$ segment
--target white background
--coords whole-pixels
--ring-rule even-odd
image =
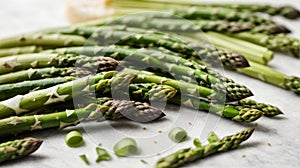
[[[152,124],[139,124],[124,122],[120,124],[117,122],[109,123],[99,123],[86,126],[82,129],[78,127],[82,132],[87,131],[84,135],[85,141],[84,146],[76,149],[65,146],[64,138],[67,130],[61,132],[54,130],[47,130],[30,134],[33,136],[44,139],[44,143],[38,151],[29,157],[16,161],[3,164],[2,167],[20,167],[24,168],[31,167],[87,167],[77,155],[83,154],[87,155],[91,163],[90,167],[120,167],[125,168],[152,167],[157,159],[170,153],[175,151],[180,148],[192,146],[192,139],[197,136],[204,135],[212,129],[221,137],[231,134],[246,128],[254,126],[253,124],[243,124],[237,123],[202,112],[197,112],[187,109],[181,109],[180,116],[175,107],[171,107],[167,109],[168,119],[163,120]],[[225,75],[232,78],[238,82],[247,85],[254,93],[253,99],[272,104],[281,108],[285,115],[272,119],[266,118],[262,118],[256,122],[258,126],[253,136],[238,149],[201,160],[189,165],[191,167],[242,167],[246,168],[251,167],[300,167],[300,109],[299,97],[292,93],[251,78],[232,72],[226,71]],[[69,23],[64,19],[65,2],[60,0],[0,0],[0,19],[1,23],[0,32],[0,37],[3,37],[45,28],[66,25]],[[138,158],[115,158],[108,162],[95,163],[96,156],[95,149],[97,143],[101,143],[110,150],[113,144],[123,136],[132,136],[137,139],[141,150]],[[290,75],[296,75],[300,76],[300,70],[299,60],[288,56],[276,53],[274,60],[268,64],[277,70]],[[176,126],[175,125],[183,127],[189,130],[190,139],[184,143],[175,146],[167,137],[168,130]],[[294,32],[293,36],[300,38],[300,20],[292,21],[276,17],[276,20],[286,25]],[[258,1],[246,1],[255,3],[288,4],[295,6],[300,10],[300,0],[260,0]],[[161,156],[157,156],[156,151],[162,151]],[[141,163],[140,159],[146,160],[148,164]],[[157,134],[158,130],[162,130],[163,134]],[[210,130],[202,129],[206,126]],[[149,156],[144,156],[149,153],[153,154]],[[152,142],[157,140],[157,145]],[[147,127],[146,131],[141,128]],[[205,138],[200,136],[201,140]],[[190,121],[192,125],[188,124]]]

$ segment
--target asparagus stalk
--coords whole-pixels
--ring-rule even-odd
[[[186,95],[181,96],[181,98],[177,93],[177,95],[172,98],[172,99],[168,100],[168,102],[179,105],[183,105],[187,107],[199,110],[203,110],[208,112],[212,112],[225,118],[227,118],[235,121],[244,122],[252,122],[256,120],[262,116],[263,112],[257,109],[249,107],[245,107],[237,106],[229,104],[225,104],[211,103],[210,101],[202,99],[198,99],[192,96]]]
[[[221,139],[203,146],[194,148],[190,148],[182,149],[168,156],[162,158],[157,162],[156,167],[157,168],[173,168],[182,166],[190,162],[192,162],[198,159],[201,159],[213,154],[214,154],[237,148],[240,144],[248,139],[252,134],[254,130],[255,129],[247,129],[230,136],[227,136]]]
[[[114,6],[129,7],[133,8],[135,7],[139,8],[143,8],[164,9],[162,10],[173,8],[185,6],[213,7],[219,7],[238,10],[238,11],[255,12],[266,13],[270,15],[277,15],[285,17],[291,19],[296,19],[300,17],[300,11],[295,8],[291,6],[275,6],[263,4],[253,4],[239,3],[241,4],[233,3],[213,3],[194,1],[189,1],[183,0],[179,1],[161,0],[144,0],[140,1],[130,0],[113,0],[111,5]]]
[[[152,83],[134,83],[129,85],[129,97],[131,100],[147,102],[148,101],[159,101],[168,100],[175,96],[177,90],[169,86],[165,85],[160,85]],[[73,109],[77,107],[85,106],[94,101],[94,99],[89,100],[91,101],[87,101],[87,104],[82,104],[80,101],[80,106],[73,101],[74,100],[64,102],[62,105],[62,103],[58,103],[44,106],[38,109],[24,115],[44,114],[56,112],[63,111],[66,109]],[[96,87],[96,97],[100,97],[101,100],[103,97],[103,95],[111,97],[111,93],[107,93],[100,89],[101,87],[97,88],[97,84]]]
[[[182,93],[186,94],[190,94],[195,96],[204,98],[209,99],[224,100],[225,102],[225,97],[223,96],[226,96],[226,101],[230,102],[231,101],[236,101],[245,98],[249,96],[249,94],[248,89],[245,93],[243,89],[232,92],[231,92],[229,88],[227,89],[228,93],[218,92],[213,90],[209,88],[200,86],[186,82],[182,81],[177,81],[169,78],[158,76],[148,72],[135,70],[126,68],[124,72],[128,72],[137,74],[137,78],[133,79],[135,83],[148,83],[146,82],[161,84],[168,85],[176,89]]]
[[[266,82],[284,89],[290,90],[298,95],[300,94],[300,78],[296,76],[289,76],[275,70],[267,66],[262,65],[252,62],[250,62],[251,66],[248,68],[237,69],[237,71],[241,73],[260,80]]]
[[[76,27],[62,28],[53,30],[51,31],[56,33],[73,34],[80,34],[89,37],[92,35],[98,40],[95,41],[103,41],[101,45],[113,44],[128,45],[138,47],[163,47],[168,49],[172,51],[182,53],[185,58],[193,56],[200,57],[205,60],[218,60],[222,62],[225,66],[236,67],[247,67],[248,65],[245,60],[244,57],[238,54],[222,50],[217,50],[213,47],[209,45],[207,41],[197,42],[193,41],[192,44],[185,42],[190,40],[185,37],[172,34],[168,33],[169,34],[155,31],[148,31],[143,29],[133,28],[129,28],[122,26],[108,26],[103,26],[99,28],[91,27]],[[91,25],[101,25],[101,21],[99,21],[91,23]],[[52,33],[49,30],[48,33]]]
[[[35,53],[40,51],[44,49],[43,48],[38,46],[27,46],[23,47],[19,47],[9,48],[0,49],[0,57],[2,57],[12,55],[22,54],[29,53]]]
[[[244,32],[240,34],[231,34],[230,36],[251,42],[265,47],[271,50],[283,52],[283,53],[299,58],[300,56],[300,40],[295,38],[289,37],[283,34],[273,35],[269,35],[254,33]]]
[[[12,84],[8,84],[0,85],[0,90],[1,94],[0,96],[0,100],[4,100],[15,96],[25,94],[31,91],[47,88],[52,86],[70,81],[74,80],[76,78],[72,77],[58,77],[56,78],[48,78],[39,80],[27,81]]]
[[[42,140],[31,137],[29,137],[27,138],[14,140],[12,141],[8,141],[0,144],[0,163],[11,160],[22,158],[27,156],[31,154],[37,150],[39,148],[43,141]]]
[[[232,38],[215,32],[208,32],[206,34],[211,42],[218,47],[224,48],[230,50],[243,54],[247,59],[248,60],[263,64],[267,64],[273,57],[274,53],[267,48],[245,41],[237,39]]]
[[[11,56],[0,58],[0,74],[3,74],[16,71],[29,69],[30,68],[34,68],[53,67],[51,66],[58,67],[71,67],[75,66],[87,69],[94,73],[96,70],[105,71],[101,68],[107,67],[106,71],[107,70],[114,69],[118,66],[118,62],[110,58],[104,57],[89,57],[80,55],[68,54],[55,54],[39,53],[34,54],[26,54]],[[108,66],[109,63],[112,66]]]
[[[56,112],[48,114],[35,115],[25,116],[14,116],[0,120],[0,136],[6,136],[14,134],[27,132],[36,130],[41,129],[54,128],[58,128],[62,129],[66,127],[76,125],[80,122],[86,120],[95,120],[99,121],[106,120],[117,120],[121,118],[128,118],[134,121],[143,122],[147,122],[159,119],[165,115],[161,110],[155,107],[151,106],[147,103],[144,103],[126,100],[113,100],[109,99],[101,98],[83,108],[72,110],[68,110],[61,112]]]
[[[6,74],[0,75],[0,84],[7,84],[20,82],[28,80],[35,80],[40,79],[57,77],[72,76],[76,77],[89,75],[91,72],[91,71],[81,68],[70,67],[66,68],[58,68],[53,67],[49,68],[39,68],[35,69],[29,68],[31,69],[23,70]]]
[[[86,40],[84,37],[75,35],[69,36],[70,35],[52,34],[48,34],[50,35],[35,33],[34,34],[20,35],[18,36],[1,39],[0,44],[0,48],[8,48],[24,46],[29,46],[33,45],[49,47],[55,47],[74,46],[81,46],[85,44]]]
[[[115,72],[105,72],[107,73],[102,73],[95,76],[89,76],[65,83],[61,84],[48,88],[36,91],[34,91],[24,95],[18,95],[10,99],[0,102],[0,118],[8,117],[14,115],[19,115],[39,108],[45,105],[53,104],[59,102],[64,102],[71,99],[76,96],[84,93],[85,92],[89,92],[90,89],[94,89],[90,86],[94,83],[100,82],[99,86],[103,86],[100,88],[106,89],[108,92],[111,91],[110,83],[106,82],[101,84],[101,79],[110,78]],[[136,75],[128,73],[127,74],[121,73],[110,80],[116,82],[114,87],[123,87],[131,81]]]

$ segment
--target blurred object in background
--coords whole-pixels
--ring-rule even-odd
[[[67,0],[66,11],[66,16],[67,20],[71,23],[78,23],[86,21],[98,19],[107,17],[112,15],[114,12],[113,8],[109,7],[109,0]]]

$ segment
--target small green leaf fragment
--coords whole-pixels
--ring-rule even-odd
[[[84,154],[78,156],[88,165],[90,165],[90,164],[89,160],[88,160],[86,155]]]
[[[96,160],[97,163],[101,161],[106,160],[106,161],[111,160],[111,157],[107,151],[103,148],[101,148],[97,147],[96,150],[96,152],[98,156]]]
[[[142,159],[140,161],[145,164],[148,164],[148,162]]]
[[[65,141],[66,143],[69,147],[78,147],[82,145],[83,143],[83,139],[82,135],[79,131],[75,130],[74,130],[70,132],[66,135]]]
[[[202,145],[199,139],[200,138],[196,138],[193,140],[193,144],[197,147],[201,147]]]
[[[114,151],[116,155],[121,157],[126,156],[133,155],[137,154],[138,151],[137,144],[135,140],[131,138],[125,138],[119,141],[119,142],[115,144],[114,149]]]
[[[208,136],[207,139],[209,143],[213,143],[219,140],[219,139],[215,133],[215,132],[212,131]]]
[[[175,127],[177,128],[174,128],[169,132],[168,137],[173,141],[177,143],[185,141],[187,138],[187,132],[183,129],[179,127]]]

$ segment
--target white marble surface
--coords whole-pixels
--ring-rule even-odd
[[[87,155],[91,163],[89,167],[128,168],[152,167],[158,158],[157,153],[159,152],[164,156],[180,148],[191,146],[193,138],[201,135],[201,139],[204,140],[204,136],[212,129],[221,137],[252,126],[251,124],[241,124],[220,118],[214,115],[209,115],[203,112],[197,112],[186,109],[178,109],[175,107],[170,107],[166,109],[169,118],[152,124],[139,124],[127,122],[98,123],[80,125],[84,127],[76,127],[84,132],[85,144],[79,148],[70,148],[65,145],[64,138],[68,129],[61,132],[55,130],[51,130],[36,132],[30,135],[44,139],[44,143],[38,151],[29,157],[17,161],[5,163],[0,167],[15,168],[20,167],[24,168],[43,167],[87,167],[77,155],[83,154]],[[225,74],[240,83],[246,84],[255,94],[254,99],[276,105],[282,109],[285,115],[273,119],[263,118],[257,121],[258,126],[253,136],[237,150],[232,151],[210,157],[188,165],[188,167],[210,167],[214,168],[227,167],[242,167],[246,168],[255,167],[273,168],[278,167],[300,167],[300,122],[300,104],[299,102],[300,98],[292,93],[233,72],[226,71]],[[2,37],[44,28],[64,25],[68,24],[64,18],[64,1],[58,0],[0,0],[0,37]],[[110,151],[113,144],[124,136],[132,136],[136,138],[141,149],[140,155],[134,158],[118,158],[114,157],[112,161],[99,163],[93,162],[96,158],[95,147],[99,142]],[[275,59],[269,64],[276,69],[287,74],[300,76],[300,65],[297,59],[276,53]],[[176,126],[181,126],[189,130],[190,139],[182,144],[176,145],[169,140],[166,135],[169,130]],[[290,21],[282,19],[278,17],[277,20],[285,24],[294,31],[294,36],[300,38],[300,21]],[[259,3],[264,2],[278,4],[289,4],[296,6],[300,9],[300,0],[277,0],[276,2],[271,0],[256,0],[248,2],[255,2]],[[146,160],[148,164],[141,163],[140,159]],[[158,134],[158,130],[163,130],[162,134]],[[144,126],[148,130],[143,130]],[[155,145],[153,141],[158,141]]]

